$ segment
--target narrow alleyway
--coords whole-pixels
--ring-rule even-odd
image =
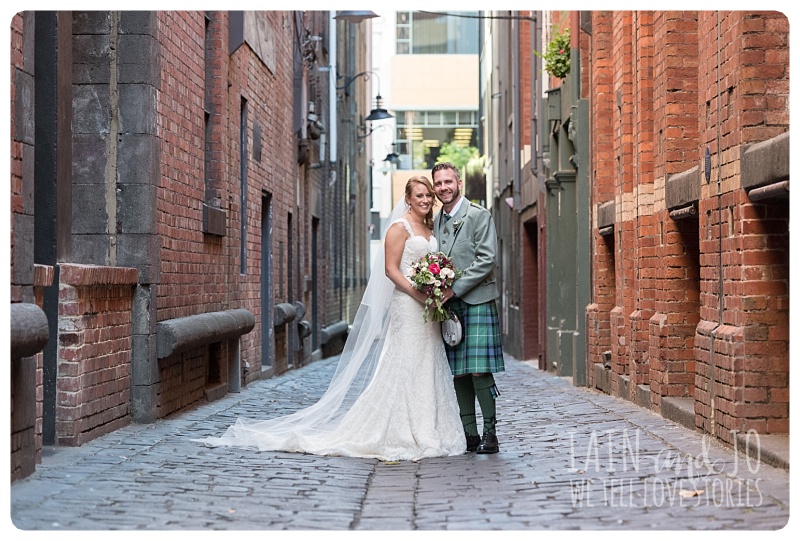
[[[502,394],[497,402],[501,453],[494,455],[469,455],[395,464],[373,460],[205,447],[191,440],[220,433],[238,416],[274,416],[313,403],[324,389],[335,368],[336,357],[248,386],[240,393],[148,425],[131,425],[77,448],[48,449],[33,475],[11,485],[11,517],[14,527],[24,530],[230,529],[423,530],[443,529],[666,530],[777,530],[786,526],[789,516],[789,474],[707,441],[700,435],[627,402],[570,385],[566,380],[541,372],[528,363],[507,359],[508,370],[496,378]]]

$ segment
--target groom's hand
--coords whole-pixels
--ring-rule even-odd
[[[451,288],[444,288],[442,291],[443,296],[442,297],[442,302],[445,303],[454,297],[455,297],[455,295]]]

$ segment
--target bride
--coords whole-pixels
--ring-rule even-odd
[[[466,441],[438,321],[423,322],[425,294],[414,288],[407,276],[412,263],[427,253],[438,250],[437,240],[432,235],[435,194],[430,182],[425,176],[414,176],[407,182],[404,197],[390,214],[384,240],[385,249],[376,256],[369,282],[329,387],[316,404],[287,416],[260,421],[241,418],[220,437],[211,437],[201,440],[208,445],[372,458],[391,461],[464,454]]]

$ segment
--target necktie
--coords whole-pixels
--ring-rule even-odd
[[[444,217],[445,223],[447,223],[451,217],[452,216],[446,213],[445,212]]]

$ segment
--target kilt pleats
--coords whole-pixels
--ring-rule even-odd
[[[468,305],[460,299],[452,299],[446,306],[447,310],[452,310],[461,319],[463,330],[463,340],[455,347],[445,346],[450,366],[454,376],[472,373],[493,373],[505,371],[501,341],[500,324],[495,301],[474,305]]]

